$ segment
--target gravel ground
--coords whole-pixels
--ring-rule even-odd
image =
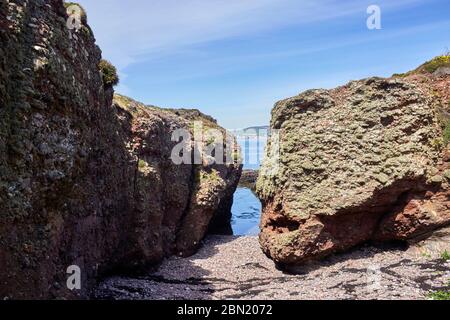
[[[100,284],[94,295],[96,299],[234,299],[306,299],[310,300],[335,299],[426,299],[431,291],[449,290],[450,272],[450,263],[443,260],[440,255],[446,250],[450,251],[450,229],[446,229],[425,241],[411,245],[407,248],[363,246],[348,253],[336,255],[322,261],[299,268],[295,275],[285,273],[275,268],[274,263],[262,253],[256,237],[234,237],[212,236],[206,239],[202,248],[196,255],[184,259],[175,257],[166,260],[156,272],[137,277],[114,277],[107,279]]]

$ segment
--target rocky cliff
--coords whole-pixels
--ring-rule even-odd
[[[160,261],[162,257],[174,253],[181,256],[188,256],[195,252],[213,220],[219,219],[223,216],[230,217],[233,195],[237,187],[241,173],[241,165],[236,163],[207,165],[204,158],[202,165],[189,164],[177,165],[171,160],[172,152],[179,141],[172,141],[172,134],[175,130],[184,129],[194,137],[193,122],[201,122],[204,126],[203,130],[216,129],[226,134],[224,129],[218,126],[215,120],[197,110],[179,109],[162,109],[151,106],[146,106],[129,98],[115,94],[114,103],[122,129],[121,136],[125,137],[125,143],[132,162],[133,173],[131,180],[133,184],[132,195],[135,206],[131,216],[135,216],[136,225],[130,225],[133,238],[129,243],[137,244],[136,250],[131,250],[128,245],[124,254],[129,256],[125,261],[138,262],[141,258],[145,261]],[[194,153],[194,143],[189,139],[187,147]],[[238,146],[231,141],[229,145],[232,149]]]
[[[267,255],[281,265],[290,266],[346,249],[370,240],[404,240],[419,236],[450,223],[450,159],[447,146],[449,141],[450,75],[441,73],[433,75],[420,69],[416,72],[387,79],[373,78],[353,82],[332,90],[311,90],[289,99],[278,102],[272,112],[271,127],[274,133],[269,144],[267,161],[263,165],[257,185],[257,189],[264,205],[260,239],[263,248]]]
[[[113,89],[103,82],[99,67],[101,54],[89,27],[85,25],[77,32],[67,29],[68,16],[62,0],[11,0],[0,2],[0,206],[0,298],[74,298],[88,295],[95,278],[115,268],[132,269],[159,262],[165,256],[172,254],[190,255],[197,248],[207,229],[210,219],[231,207],[231,196],[238,182],[241,168],[238,164],[220,165],[173,165],[169,158],[172,146],[171,131],[177,128],[190,128],[189,120],[172,112],[146,107],[122,96],[113,104]],[[66,288],[67,268],[73,264],[81,268],[82,289],[71,291]]]

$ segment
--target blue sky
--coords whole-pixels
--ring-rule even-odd
[[[104,57],[117,66],[121,76],[121,83],[115,90],[145,103],[166,107],[197,108],[219,120],[220,124],[229,129],[268,124],[270,120],[270,112],[275,102],[311,88],[329,88],[357,79],[372,76],[389,76],[394,73],[410,70],[450,48],[450,1],[446,0],[345,0],[128,0],[79,0],[88,12],[88,18]],[[366,27],[367,7],[373,4],[379,5],[382,13],[382,30],[370,30]]]

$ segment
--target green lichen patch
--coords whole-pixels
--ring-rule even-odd
[[[144,160],[140,159],[142,160],[139,160],[138,165],[139,169],[142,169],[146,167],[147,165],[147,164]]]
[[[298,230],[296,231],[280,234],[276,239],[277,244],[283,248],[284,247],[288,246],[293,245],[298,238],[299,236],[300,238],[301,232]]]
[[[223,180],[220,176],[219,172],[217,170],[213,169],[210,171],[200,170],[196,171],[196,183],[218,182]]]
[[[450,254],[446,249],[443,253],[442,251],[441,258],[442,260],[446,262],[450,260]]]

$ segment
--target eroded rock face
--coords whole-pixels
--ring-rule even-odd
[[[281,265],[292,265],[347,249],[369,240],[404,240],[430,231],[450,222],[449,179],[448,163],[443,158],[443,135],[437,112],[440,102],[431,92],[438,87],[425,82],[419,85],[417,79],[388,79],[372,78],[354,82],[333,90],[311,90],[300,95],[277,103],[272,113],[272,129],[280,130],[279,136],[273,135],[269,144],[267,161],[263,165],[257,185],[257,190],[264,203],[260,240],[265,253]],[[450,82],[448,78],[436,82],[442,85],[442,81]],[[272,157],[279,150],[280,157]],[[446,88],[439,92],[445,96]]]
[[[104,86],[98,67],[101,54],[89,27],[85,26],[78,32],[71,31],[66,27],[67,16],[61,0],[0,1],[0,271],[0,298],[71,298],[87,296],[96,277],[115,268],[137,268],[158,262],[168,254],[191,254],[204,236],[211,218],[221,210],[231,206],[230,197],[239,180],[240,166],[174,165],[170,162],[171,130],[190,126],[187,120],[170,112],[148,109],[140,105],[112,103],[113,90]],[[82,283],[81,290],[69,291],[66,286],[67,268],[72,265],[80,266]]]
[[[203,165],[187,164],[178,165],[171,160],[172,152],[179,141],[172,141],[172,134],[175,130],[184,129],[194,138],[192,126],[193,121],[202,122],[205,129],[216,129],[226,134],[212,118],[203,114],[197,110],[169,110],[146,106],[127,97],[116,95],[113,103],[117,109],[128,149],[135,172],[133,176],[134,190],[132,195],[135,205],[133,212],[137,225],[131,227],[133,239],[130,243],[136,243],[136,255],[127,247],[127,253],[130,257],[124,260],[137,262],[142,258],[144,262],[149,260],[160,261],[162,257],[173,253],[187,257],[195,252],[206,233],[212,220],[231,213],[233,195],[237,187],[241,173],[241,165],[236,163]],[[187,141],[188,147],[194,156],[194,141]],[[238,146],[231,142],[229,146],[233,148]]]

